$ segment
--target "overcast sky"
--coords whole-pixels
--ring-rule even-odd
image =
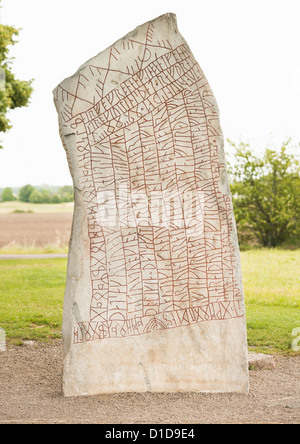
[[[49,1],[33,0],[2,0],[1,23],[22,28],[18,43],[10,53],[15,57],[14,72],[22,80],[34,79],[34,93],[29,107],[9,112],[13,127],[7,134],[0,134],[5,149],[0,151],[0,186],[21,186],[27,183],[57,185],[71,184],[66,158],[58,134],[57,114],[53,104],[52,91],[63,79],[70,76],[86,61],[108,47],[137,26],[167,12],[173,12],[177,14],[179,28],[205,73],[217,99],[221,113],[221,122],[225,138],[250,142],[257,152],[261,152],[266,144],[278,144],[290,136],[295,142],[300,143],[300,25],[300,0],[152,0],[148,2],[131,0],[53,0]]]

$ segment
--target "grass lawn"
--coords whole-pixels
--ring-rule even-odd
[[[67,213],[73,213],[74,207],[74,203],[47,204],[37,204],[27,203],[16,201],[11,202],[0,202],[0,214],[8,214],[16,212],[24,212],[24,213],[28,212],[48,214]]]
[[[242,253],[242,265],[246,307],[248,334],[248,342],[250,347],[256,347],[261,351],[265,352],[282,351],[291,351],[291,346],[292,342],[295,338],[292,334],[293,329],[300,327],[300,250],[291,251],[285,250],[255,250]]]
[[[293,251],[275,250],[255,250],[242,253],[242,262],[247,314],[248,338],[250,349],[265,352],[291,352],[291,346],[293,339],[292,330],[300,326],[300,250]],[[23,339],[44,340],[61,337],[61,325],[67,261],[63,259],[39,260],[32,260],[0,261],[0,326],[6,330],[7,336],[11,341],[21,343]]]
[[[0,256],[3,255],[19,255],[30,254],[34,255],[41,254],[68,254],[69,247],[67,245],[59,247],[50,244],[50,245],[43,247],[36,247],[34,246],[26,247],[18,245],[9,246],[5,248],[0,248]]]
[[[0,261],[0,327],[4,328],[8,339],[12,339],[14,343],[22,343],[22,339],[39,340],[43,341],[61,337],[61,329],[66,272],[67,261],[65,259],[35,260],[32,259],[28,260],[18,260]]]

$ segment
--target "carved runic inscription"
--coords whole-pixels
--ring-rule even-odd
[[[162,39],[151,22],[143,38],[138,34],[129,35],[115,44],[107,53],[107,60],[98,65],[96,57],[81,69],[75,89],[68,91],[63,82],[55,91],[56,100],[65,104],[60,109],[60,129],[65,145],[67,136],[76,137],[75,159],[79,170],[81,194],[86,209],[90,247],[90,276],[92,292],[90,300],[90,318],[74,326],[73,341],[77,343],[146,334],[155,330],[176,328],[202,322],[243,317],[242,292],[235,275],[236,252],[231,239],[234,221],[230,196],[221,185],[226,179],[226,166],[220,151],[223,145],[217,106],[212,92],[203,73],[186,44]],[[68,152],[71,173],[74,167]]]

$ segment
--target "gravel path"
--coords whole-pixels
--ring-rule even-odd
[[[28,347],[11,347],[5,352],[0,354],[0,423],[51,423],[58,423],[68,424],[81,423],[124,424],[151,424],[248,423],[270,423],[291,424],[300,423],[300,356],[290,357],[276,357],[276,370],[256,370],[250,372],[251,382],[251,391],[249,396],[234,394],[198,394],[194,393],[180,394],[125,394],[72,398],[62,398],[61,391],[62,348],[59,340],[51,344]]]

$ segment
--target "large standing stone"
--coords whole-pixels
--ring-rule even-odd
[[[63,324],[64,356],[63,389],[66,396],[128,391],[171,391],[248,392],[248,371],[245,314],[238,247],[217,105],[207,80],[177,28],[175,15],[167,14],[138,28],[81,67],[75,75],[63,81],[53,92],[59,117],[60,133],[66,151],[75,189],[75,213],[70,247]]]

